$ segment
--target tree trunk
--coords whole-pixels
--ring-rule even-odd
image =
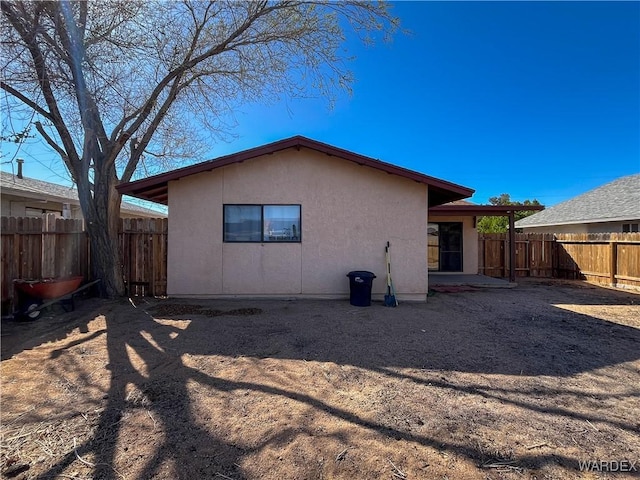
[[[121,198],[115,187],[117,180],[114,172],[100,174],[96,170],[94,178],[94,188],[92,192],[79,186],[79,195],[88,233],[89,232],[91,272],[94,279],[100,279],[99,288],[102,297],[114,298],[125,294],[125,289],[119,242],[120,206]]]
[[[92,222],[87,222],[87,229],[89,234],[91,270],[94,279],[100,279],[99,287],[102,297],[112,298],[124,295],[125,291],[118,234],[118,230],[101,219],[97,219]]]

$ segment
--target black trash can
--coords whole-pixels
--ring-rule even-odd
[[[376,278],[374,273],[367,271],[352,271],[347,274],[350,281],[350,304],[354,306],[371,306],[371,292],[373,279]]]

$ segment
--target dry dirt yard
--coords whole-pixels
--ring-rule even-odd
[[[1,472],[5,478],[24,479],[366,479],[581,479],[637,477],[640,471],[640,294],[594,287],[580,282],[528,282],[517,288],[438,293],[423,304],[401,303],[397,308],[349,306],[348,301],[205,300],[139,299],[128,301],[82,300],[74,312],[51,314],[32,323],[2,322]],[[637,472],[607,473],[580,470],[580,461],[614,462],[605,465]]]

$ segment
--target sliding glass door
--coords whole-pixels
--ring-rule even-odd
[[[462,256],[462,222],[428,223],[428,268],[430,271],[453,272],[461,272],[463,269]]]

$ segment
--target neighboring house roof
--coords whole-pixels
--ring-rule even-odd
[[[291,148],[307,148],[362,165],[410,179],[429,186],[429,205],[436,205],[468,197],[473,194],[474,190],[452,183],[342,149],[301,136],[293,137],[221,157],[144,179],[120,185],[116,188],[122,193],[163,204],[168,202],[168,182],[191,175],[212,170]]]
[[[0,178],[0,193],[4,195],[10,195],[40,200],[79,205],[79,202],[77,189],[53,183],[43,181],[27,177],[19,178],[11,173],[2,171]],[[121,209],[122,212],[132,215],[138,214],[146,217],[167,217],[164,213],[127,202],[122,202]]]
[[[593,223],[632,220],[640,219],[640,174],[629,175],[616,180],[525,218],[515,223],[517,228],[530,227],[536,227],[571,224]]]

